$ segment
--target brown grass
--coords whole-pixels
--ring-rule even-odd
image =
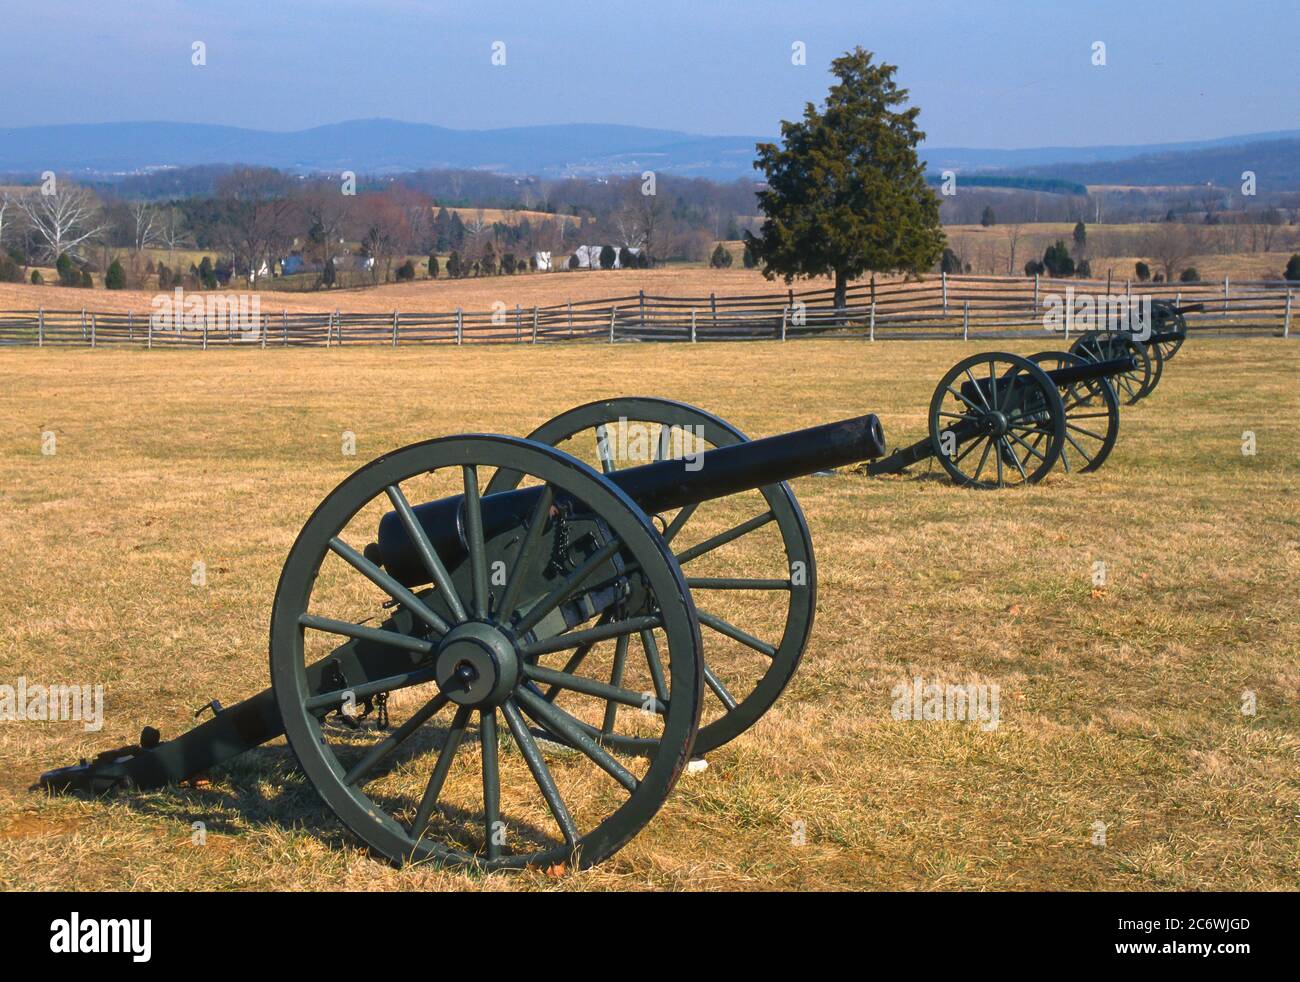
[[[107,725],[95,735],[72,723],[0,722],[0,889],[641,889],[646,888],[1297,889],[1300,639],[1297,394],[1300,348],[1281,341],[1189,342],[1149,401],[1126,410],[1119,445],[1103,471],[1013,493],[969,493],[924,476],[873,480],[851,474],[795,482],[817,546],[821,591],[815,635],[791,689],[755,729],[712,755],[707,772],[686,776],[651,825],[610,861],[584,874],[474,877],[423,867],[398,871],[368,857],[321,807],[283,749],[267,748],[213,774],[212,786],[98,800],[46,799],[26,789],[39,771],[133,739],[146,722],[173,736],[210,697],[229,703],[266,686],[266,620],[281,562],[312,507],[344,476],[371,455],[436,434],[484,430],[520,434],[578,401],[637,392],[702,404],[757,436],[874,410],[895,445],[918,438],[932,387],[948,364],[974,349],[955,343],[854,343],[232,352],[0,351],[0,611],[0,681],[104,682]],[[890,688],[913,677],[1000,685],[1002,725],[988,734],[968,723],[894,721]],[[1107,589],[1093,593],[1092,563],[1109,564]],[[208,564],[208,587],[190,586],[192,561]],[[341,431],[357,434],[358,457],[340,455]],[[1259,454],[1242,456],[1242,431],[1255,431]],[[41,432],[57,434],[57,455],[41,456]],[[1091,845],[1093,822],[1108,824],[1106,848]],[[205,847],[190,844],[194,820],[210,829]],[[1245,689],[1259,700],[1255,716],[1240,712]],[[807,845],[792,844],[794,822],[807,826]]]

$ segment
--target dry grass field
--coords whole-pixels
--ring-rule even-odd
[[[756,436],[877,411],[894,446],[922,436],[925,407],[941,372],[976,346],[935,342],[459,348],[204,352],[0,350],[0,681],[104,683],[105,727],[89,734],[76,722],[0,722],[0,889],[944,889],[1300,889],[1300,395],[1300,348],[1294,341],[1190,341],[1148,401],[1125,409],[1117,448],[1103,470],[1005,494],[964,492],[925,472],[874,480],[850,472],[794,482],[816,543],[820,588],[816,626],[801,669],[779,703],[754,729],[711,755],[707,771],[685,775],[653,823],[612,859],[585,873],[474,876],[422,866],[397,870],[370,857],[320,805],[281,741],[211,773],[211,784],[92,801],[44,797],[28,788],[40,771],[136,738],[145,723],[175,736],[212,697],[229,704],[266,686],[269,608],[283,559],[312,508],[346,475],[375,454],[434,435],[478,431],[521,434],[570,405],[608,395],[655,394],[705,406]],[[891,689],[914,679],[999,686],[1000,725],[893,719]],[[637,289],[642,273],[552,277],[560,295],[585,282],[601,293]],[[473,283],[459,282],[455,302],[482,307]],[[392,308],[396,290],[357,295]],[[193,562],[206,563],[207,586],[191,585]],[[341,454],[342,432],[356,434],[356,457]],[[193,821],[207,824],[206,844],[192,844]],[[1257,454],[1242,455],[1245,430],[1255,433]],[[42,455],[44,432],[55,433],[57,453]],[[1107,564],[1106,586],[1094,586],[1095,562]]]

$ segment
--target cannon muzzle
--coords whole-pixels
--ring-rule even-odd
[[[767,438],[712,448],[701,453],[611,472],[605,476],[629,496],[646,514],[654,514],[882,456],[886,453],[884,432],[876,415],[866,415]],[[377,542],[367,549],[367,556],[381,563],[391,576],[409,588],[429,582],[429,573],[396,512],[389,512],[380,520]],[[419,505],[411,509],[436,550],[449,564],[466,553],[463,529],[463,497],[459,495]],[[486,496],[482,502],[483,525],[486,537],[527,522],[541,488],[531,487]]]

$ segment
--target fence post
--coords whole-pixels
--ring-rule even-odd
[[[282,342],[282,346],[287,346],[288,338],[288,323],[287,310],[282,310],[282,323],[283,329]]]
[[[333,315],[327,313],[327,323],[326,342],[325,346],[327,350],[330,348],[332,338],[333,322]]]
[[[1229,303],[1229,276],[1225,274],[1224,281],[1224,291],[1222,317],[1226,319],[1228,317]]]
[[[392,347],[396,348],[398,344],[399,320],[400,312],[395,310],[393,316],[392,341]]]
[[[717,327],[716,312],[716,296],[712,291],[710,294],[711,322],[714,329]]]
[[[43,347],[44,331],[44,323],[45,315],[44,308],[40,307],[38,314],[38,347]]]
[[[614,343],[615,339],[615,330],[617,307],[611,307],[611,317],[609,329],[609,343]]]
[[[81,326],[83,337],[83,341],[87,340],[86,321],[86,311],[84,306],[81,311]]]
[[[876,323],[876,302],[873,300],[870,307],[869,330],[869,340],[874,342],[875,329]]]
[[[532,327],[532,343],[536,344],[538,340],[538,331],[539,309],[536,305],[534,309]]]
[[[522,320],[521,305],[517,303],[516,306],[516,341],[519,342],[522,340]]]
[[[963,317],[963,341],[969,341],[969,300],[964,302]]]
[[[459,345],[463,344],[463,308],[458,307],[456,313],[456,344]]]
[[[573,335],[573,307],[572,302],[570,299],[567,303],[568,319],[568,334],[571,339]]]
[[[787,321],[790,307],[785,307],[782,312],[782,316],[780,328],[780,340],[784,343],[787,339]]]
[[[134,338],[134,316],[133,311],[128,311],[128,340],[133,342]]]
[[[1033,295],[1031,311],[1036,315],[1039,308],[1039,278],[1040,274],[1034,273]]]
[[[1289,338],[1292,313],[1292,291],[1288,288],[1286,299],[1283,339]]]
[[[948,283],[946,271],[941,271],[942,303],[942,312],[945,317],[948,313]]]
[[[267,345],[267,339],[269,332],[269,315],[261,315],[260,348],[265,349]]]
[[[696,309],[692,308],[691,312],[690,331],[690,341],[693,343],[697,341],[696,320]]]
[[[208,322],[205,314],[202,324],[202,350],[207,350],[208,344]]]
[[[1113,267],[1107,269],[1107,298],[1109,298],[1112,292]]]
[[[1126,278],[1126,308],[1131,310],[1131,300],[1132,296],[1131,291],[1131,278]]]
[[[152,346],[154,324],[152,315],[151,315],[148,322],[147,331],[147,350],[151,350]]]
[[[639,317],[640,325],[643,329],[646,325],[646,312],[645,293],[643,288],[639,292]]]
[[[1074,303],[1072,297],[1065,306],[1064,317],[1064,339],[1068,344],[1074,311]],[[1109,306],[1109,291],[1107,297],[1107,303]]]
[[[341,325],[341,312],[337,309],[334,313],[335,335],[336,345],[341,346],[342,344]]]

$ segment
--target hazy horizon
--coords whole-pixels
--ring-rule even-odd
[[[1294,5],[1270,0],[1232,9],[1204,0],[1132,4],[1103,0],[1084,9],[1015,3],[977,7],[945,1],[925,7],[839,0],[804,9],[770,0],[689,4],[676,0],[616,10],[584,0],[534,13],[403,0],[350,3],[339,0],[285,0],[273,6],[233,0],[217,8],[190,0],[159,0],[124,11],[80,0],[49,0],[40,19],[15,18],[0,39],[9,79],[0,94],[0,127],[119,122],[207,123],[283,133],[375,117],[472,130],[579,124],[626,125],[704,135],[776,135],[781,119],[792,119],[826,94],[830,60],[857,44],[900,66],[899,82],[910,89],[929,145],[1005,149],[1184,142],[1300,128],[1300,87],[1294,86],[1292,32],[1274,29],[1291,21]],[[791,64],[791,45],[806,44],[806,65]],[[206,45],[206,65],[190,64],[195,41]],[[1106,44],[1106,65],[1092,65],[1092,45]],[[491,64],[495,42],[504,42],[505,65]]]

